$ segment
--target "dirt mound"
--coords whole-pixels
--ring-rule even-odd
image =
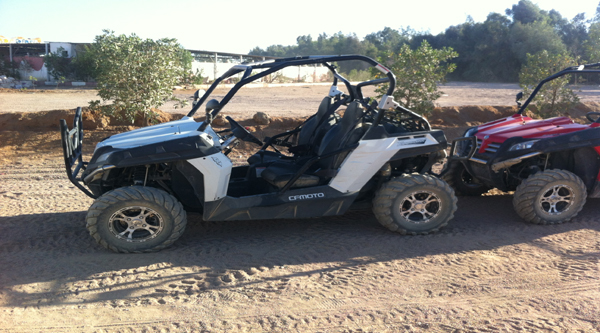
[[[575,121],[581,123],[590,123],[586,118],[586,114],[590,112],[600,112],[600,103],[596,102],[587,102],[585,103],[580,103],[573,108],[566,112],[565,111],[565,115],[571,118]]]
[[[511,116],[517,112],[518,106],[480,106],[468,105],[466,106],[460,106],[438,107],[427,117],[431,124],[435,126],[450,127],[475,126],[491,121],[505,117]],[[600,103],[596,102],[586,102],[577,104],[576,106],[564,112],[564,115],[572,118],[575,122],[584,123],[589,123],[585,116],[589,112],[600,112]],[[534,118],[538,118],[532,113],[527,110],[527,115]],[[535,110],[535,105],[530,107]]]
[[[433,126],[446,126],[450,127],[463,126],[474,126],[476,125],[512,115],[517,111],[517,108],[513,106],[462,106],[440,107],[435,108],[428,117],[428,119]]]
[[[470,126],[474,126],[501,118],[513,115],[517,110],[517,106],[481,106],[470,105],[462,106],[436,107],[427,118],[434,127],[442,127],[446,128]],[[60,119],[65,119],[70,126],[72,125],[75,109],[68,110],[58,110],[35,112],[16,112],[0,114],[0,131],[23,131],[56,130]],[[132,126],[136,127],[143,126],[142,120],[138,120],[133,124],[129,121],[105,115],[98,111],[93,111],[84,106],[82,115],[84,130],[104,130]],[[271,131],[293,129],[305,121],[307,117],[295,117],[291,118],[281,117],[272,117],[270,125],[258,125],[251,119],[237,119],[241,124],[248,127],[254,132],[270,132],[266,135],[272,135]],[[600,112],[600,103],[596,102],[579,103],[579,104],[564,113],[575,121],[584,123],[588,122],[584,116],[589,112]],[[157,122],[161,123],[180,119],[184,115],[168,113],[155,109],[157,116]],[[226,121],[223,127],[228,127]]]
[[[64,118],[70,127],[72,126],[75,112],[74,108],[69,110],[60,110],[44,111],[32,113],[19,112],[5,113],[0,113],[0,131],[34,131],[57,130],[59,125],[59,120]],[[143,120],[137,120],[133,124],[127,120],[121,119],[103,114],[99,111],[92,111],[84,106],[82,116],[84,130],[107,130],[131,126],[136,127],[143,126]],[[272,117],[271,121],[269,125],[258,125],[251,119],[243,119],[238,122],[243,125],[249,127],[251,131],[261,132],[267,129],[278,129],[282,131],[286,129],[292,129],[300,125],[307,117],[290,118],[276,117]],[[154,109],[157,115],[157,123],[167,122],[179,119],[184,115],[167,113],[157,109]],[[230,126],[225,122],[222,127]],[[199,120],[203,120],[202,116]]]
[[[32,113],[16,112],[0,114],[0,131],[8,130],[11,131],[52,130],[58,129],[60,119],[65,119],[70,126],[72,125],[75,111],[73,108],[69,110],[60,110],[44,111]],[[84,106],[82,116],[84,130],[90,130],[109,129],[116,126],[142,126],[142,120],[137,120],[133,124],[126,120],[102,114],[100,111],[94,111],[90,110]],[[158,114],[157,121],[159,123],[180,119],[183,115],[166,113],[156,109],[152,110]]]

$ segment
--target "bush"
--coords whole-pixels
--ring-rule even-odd
[[[98,94],[104,102],[112,101],[112,105],[103,106],[103,111],[110,115],[123,116],[133,122],[136,117],[143,117],[146,123],[153,121],[156,115],[151,109],[159,107],[167,101],[172,100],[184,105],[185,101],[175,98],[172,88],[180,82],[186,69],[191,69],[191,57],[185,57],[185,52],[189,53],[180,46],[175,39],[144,40],[134,34],[130,36],[121,35],[117,36],[112,31],[104,30],[104,34],[97,36],[91,49],[96,60],[97,70]],[[101,101],[93,101],[90,106],[98,106]],[[189,64],[183,63],[189,59]]]
[[[532,92],[541,80],[565,68],[576,64],[575,59],[565,54],[550,54],[548,51],[544,50],[532,55],[527,53],[527,62],[523,67],[519,75],[520,85],[526,96]],[[561,110],[567,110],[579,103],[579,99],[575,92],[568,87],[571,77],[566,76],[553,80],[543,85],[542,89],[538,93],[532,102],[536,107],[529,110],[542,117],[553,116],[559,115]]]
[[[371,80],[373,78],[373,74],[368,70],[361,70],[353,69],[347,74],[343,74],[342,72],[342,76],[346,77],[349,81],[352,81],[359,82]]]
[[[447,61],[459,55],[451,48],[433,49],[425,39],[417,50],[413,50],[406,44],[403,45],[398,53],[390,53],[387,59],[378,58],[379,62],[384,64],[397,75],[396,80],[396,88],[393,94],[394,100],[403,106],[420,114],[426,114],[432,111],[434,107],[434,101],[444,93],[438,90],[438,83],[444,82],[446,75],[452,72],[456,68],[455,64],[448,63]],[[380,98],[387,90],[389,85],[383,85],[376,90]],[[385,76],[380,72],[375,70],[377,78]]]

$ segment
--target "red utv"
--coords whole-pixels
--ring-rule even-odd
[[[600,63],[567,68],[541,81],[522,106],[519,101],[522,97],[522,93],[517,94],[518,111],[515,115],[470,128],[465,133],[463,137],[453,141],[449,158],[442,172],[442,178],[454,188],[457,195],[480,195],[493,188],[505,191],[514,191],[513,205],[517,213],[526,221],[537,224],[555,224],[570,220],[579,213],[586,201],[586,197],[596,198],[600,196],[600,112],[589,112],[586,116],[589,124],[578,124],[567,117],[559,117],[541,120],[535,120],[522,114],[545,83],[569,74],[600,73]]]

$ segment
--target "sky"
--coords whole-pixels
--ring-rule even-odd
[[[519,0],[397,0],[361,1],[352,0],[338,1],[308,0],[297,1],[265,0],[244,1],[240,0],[71,0],[0,0],[0,36],[7,38],[40,38],[45,42],[93,42],[95,36],[102,34],[102,29],[109,29],[118,34],[135,34],[143,38],[175,38],[187,49],[239,53],[247,53],[256,46],[264,48],[274,44],[295,45],[297,36],[310,35],[315,39],[322,33],[330,35],[340,32],[347,34],[355,33],[361,39],[386,27],[397,29],[408,27],[418,31],[427,31],[435,35],[443,31],[450,26],[464,23],[469,15],[477,22],[483,22],[490,12],[503,13]],[[587,18],[592,18],[600,0],[532,0],[542,9],[548,11],[554,9],[570,20],[578,13],[586,13]]]

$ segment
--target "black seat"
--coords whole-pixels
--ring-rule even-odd
[[[327,96],[322,101],[319,106],[317,113],[308,119],[299,129],[297,145],[289,149],[290,153],[294,154],[294,156],[301,156],[307,154],[314,148],[314,144],[320,142],[323,136],[335,123],[336,119],[332,112],[336,110],[330,110],[333,104],[333,97]],[[261,151],[249,157],[247,162],[251,165],[263,162],[275,161],[279,159],[286,158],[286,156],[277,152],[261,150]]]
[[[329,130],[323,137],[315,152],[317,156],[322,156],[344,148],[359,141],[366,129],[360,121],[363,115],[363,109],[358,101],[353,101],[347,108],[340,122]],[[297,179],[291,187],[304,187],[318,185],[324,179],[330,178],[335,175],[336,170],[342,162],[346,154],[340,154],[325,158],[319,160]],[[294,161],[278,161],[271,164],[262,172],[261,177],[270,184],[280,189],[284,187],[302,168],[310,159],[303,159],[299,164]]]

